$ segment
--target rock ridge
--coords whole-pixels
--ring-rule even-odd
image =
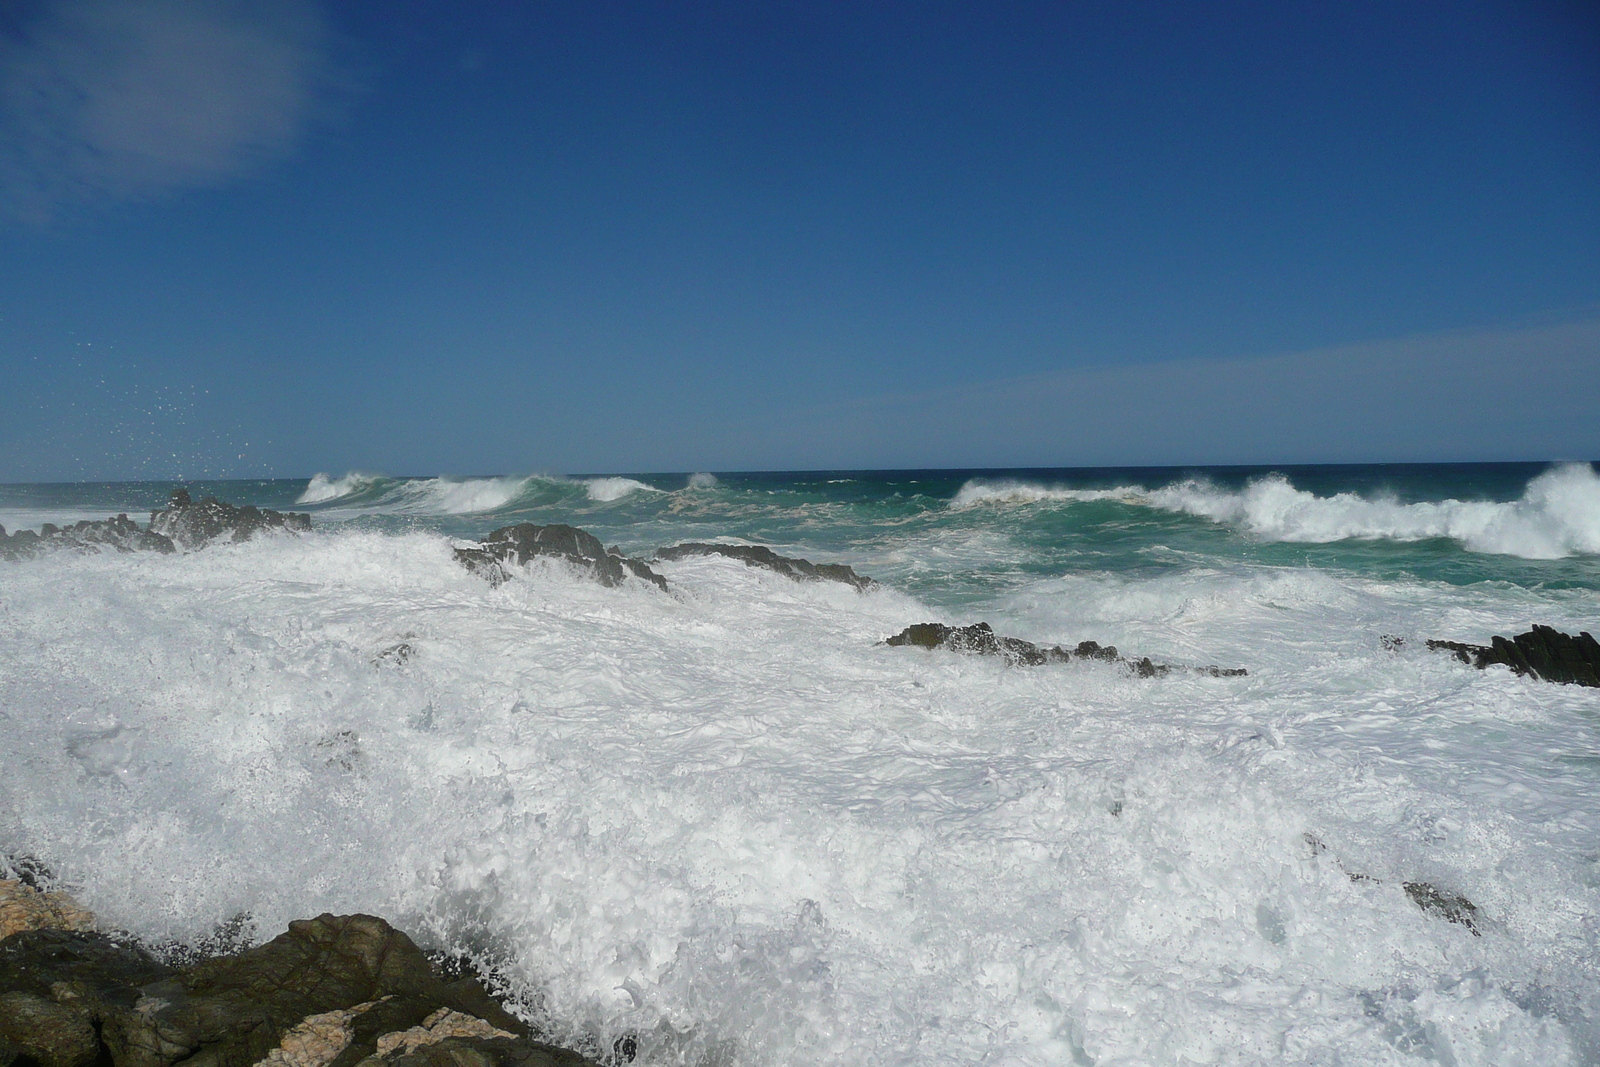
[[[859,591],[867,591],[878,584],[872,579],[855,572],[852,567],[842,564],[815,564],[803,558],[785,557],[762,545],[742,545],[696,542],[687,542],[657,550],[653,558],[671,561],[692,557],[716,555],[739,560],[750,566],[768,569],[797,581],[811,581],[830,580],[849,585]]]
[[[1433,651],[1451,651],[1461,662],[1483,669],[1497,664],[1506,666],[1515,673],[1557,683],[1600,688],[1600,643],[1586,630],[1574,637],[1548,626],[1535,624],[1530,631],[1510,638],[1495,635],[1487,646],[1444,640],[1427,640],[1427,647]]]
[[[1217,677],[1245,676],[1248,672],[1245,668],[1197,667],[1178,667],[1154,663],[1148,656],[1135,659],[1122,656],[1114,646],[1103,646],[1094,641],[1083,641],[1070,650],[1059,646],[1043,646],[1021,639],[997,635],[986,621],[959,628],[936,622],[913,624],[883,642],[887,645],[942,649],[968,654],[995,656],[1014,666],[1031,666],[1087,660],[1120,663],[1141,677],[1163,676],[1175,670],[1186,670]]]

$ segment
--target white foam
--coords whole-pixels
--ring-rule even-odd
[[[1249,679],[1134,678],[1105,663],[1034,669],[877,643],[910,622],[949,616],[888,589],[867,595],[706,558],[663,564],[676,595],[634,581],[610,590],[556,567],[533,567],[496,589],[457,566],[443,537],[346,530],[212,547],[186,556],[49,554],[3,570],[0,639],[0,842],[52,861],[107,923],[151,937],[197,935],[242,910],[270,937],[289,919],[328,910],[384,913],[434,946],[500,951],[559,1036],[610,1042],[636,1033],[640,1065],[1282,1062],[1579,1064],[1599,1051],[1600,782],[1593,772],[1594,692],[1470,669],[1420,649],[1420,637],[1510,633],[1531,618],[1572,629],[1593,611],[1593,593],[1369,582],[1302,568],[1235,567],[1140,580],[1089,575],[1033,582],[973,613],[1005,632],[1054,642],[1090,637],[1169,660],[1250,667]],[[1421,912],[1401,889],[1423,879],[1477,903],[1484,937]],[[415,651],[403,664],[379,654],[402,640]],[[1380,632],[1408,638],[1399,655],[1382,649]]]
[[[718,479],[714,474],[703,472],[698,472],[688,475],[687,487],[692,489],[715,488],[718,484]]]
[[[604,477],[584,480],[589,498],[596,501],[607,502],[618,500],[636,491],[661,492],[661,490],[633,479],[622,477]]]
[[[984,504],[1029,503],[1044,501],[1076,502],[1106,500],[1118,500],[1136,502],[1145,492],[1137,487],[1123,487],[1105,490],[1087,490],[1041,486],[1009,480],[994,482],[971,480],[964,484],[950,502],[952,508],[968,508]]]
[[[1348,539],[1418,540],[1450,537],[1472,551],[1545,559],[1600,552],[1600,477],[1587,462],[1559,465],[1531,479],[1521,499],[1507,502],[1449,500],[1407,503],[1391,499],[1371,499],[1347,492],[1323,498],[1299,489],[1280,474],[1257,479],[1240,492],[1221,489],[1205,481],[1192,480],[1156,489],[1130,486],[1107,490],[1078,490],[1013,483],[967,482],[950,503],[954,508],[999,503],[1074,502],[1107,499],[1200,516],[1238,527],[1263,539],[1291,542],[1330,542]]]
[[[381,476],[352,471],[336,479],[325,473],[316,473],[310,480],[306,488],[296,500],[298,504],[322,503],[343,498],[363,491],[371,487]]]

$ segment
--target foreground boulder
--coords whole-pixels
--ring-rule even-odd
[[[61,549],[84,551],[108,547],[120,552],[147,551],[171,553],[176,549],[170,538],[142,528],[124,513],[104,520],[84,520],[62,528],[46,522],[38,533],[31,530],[20,530],[8,536],[4,528],[0,525],[0,558],[16,559],[31,555],[40,550]]]
[[[842,582],[861,592],[872,588],[878,584],[871,579],[856,573],[850,566],[841,564],[814,564],[805,559],[781,556],[767,546],[756,546],[689,542],[661,549],[654,554],[656,559],[674,561],[691,557],[715,555],[739,560],[750,566],[768,569],[797,581],[811,581],[828,580]]]
[[[1246,676],[1248,672],[1242,668],[1220,668],[1215,666],[1180,668],[1154,663],[1146,656],[1136,660],[1122,657],[1114,646],[1103,646],[1093,641],[1085,641],[1070,650],[1057,646],[1044,647],[1025,640],[997,635],[986,621],[963,627],[954,627],[939,623],[914,624],[883,642],[891,646],[912,646],[930,649],[944,649],[969,654],[998,656],[1013,665],[1032,666],[1081,660],[1093,660],[1125,664],[1141,677],[1163,676],[1175,669],[1190,670],[1216,677]]]
[[[250,505],[239,507],[223,502],[212,496],[195,503],[184,488],[172,492],[167,508],[151,512],[149,532],[164,536],[185,549],[199,548],[219,539],[242,543],[261,531],[307,532],[312,528],[310,514],[260,509]]]
[[[1530,631],[1511,638],[1494,636],[1490,645],[1486,646],[1441,640],[1428,640],[1427,647],[1432,650],[1453,652],[1460,661],[1482,669],[1497,664],[1506,666],[1518,675],[1529,675],[1546,681],[1600,688],[1600,643],[1586,630],[1575,637],[1546,626],[1536,625]]]
[[[474,978],[443,981],[411,939],[377,917],[325,915],[291,923],[288,931],[260,947],[179,970],[161,964],[137,945],[101,934],[50,929],[25,931],[0,940],[0,1067],[29,1063],[44,1067],[165,1067],[182,1061],[187,1067],[356,1067],[582,1067],[589,1062],[575,1052],[534,1041],[527,1027],[500,1007]]]
[[[524,523],[497,529],[474,546],[454,549],[455,558],[469,570],[481,575],[493,585],[499,585],[510,577],[508,566],[525,564],[533,558],[548,557],[564,560],[592,574],[603,586],[616,587],[630,574],[668,590],[665,579],[643,562],[623,555],[616,549],[607,550],[595,536],[581,529],[563,524],[539,525]]]

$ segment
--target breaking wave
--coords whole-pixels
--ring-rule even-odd
[[[1220,488],[1207,481],[1192,479],[1155,489],[1132,485],[1100,491],[1006,483],[967,482],[950,502],[956,508],[993,504],[1111,500],[1197,516],[1243,529],[1254,536],[1273,541],[1322,543],[1354,539],[1413,541],[1435,538],[1451,538],[1471,551],[1546,560],[1600,552],[1600,478],[1589,463],[1559,464],[1531,480],[1520,499],[1512,501],[1470,501],[1404,502],[1390,498],[1368,498],[1349,492],[1323,497],[1295,487],[1288,478],[1276,473],[1253,481],[1239,491]]]
[[[654,487],[630,478],[620,477],[603,477],[584,480],[588,497],[593,501],[606,502],[618,500],[636,491],[663,492]]]
[[[505,477],[470,479],[441,478],[423,479],[401,483],[385,500],[398,505],[394,510],[423,514],[442,514],[455,515],[494,511],[518,499],[535,479],[531,477]]]
[[[379,480],[378,476],[352,471],[336,479],[325,473],[318,472],[311,478],[306,488],[296,500],[296,504],[312,504],[329,502],[355,495],[371,488]]]

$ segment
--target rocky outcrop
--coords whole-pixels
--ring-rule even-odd
[[[1529,631],[1511,638],[1494,636],[1488,646],[1441,640],[1428,640],[1427,646],[1430,650],[1451,652],[1464,663],[1483,669],[1496,664],[1507,666],[1515,673],[1553,682],[1600,688],[1600,643],[1586,630],[1575,637],[1543,625],[1536,625]]]
[[[455,558],[469,570],[481,575],[493,585],[499,585],[510,577],[509,566],[526,564],[529,560],[541,557],[560,559],[590,573],[605,587],[619,586],[629,574],[656,585],[663,591],[667,590],[666,580],[642,561],[625,556],[618,549],[606,549],[598,538],[584,530],[564,524],[539,525],[524,523],[495,530],[475,545],[455,549]]]
[[[176,550],[171,538],[142,528],[124,513],[104,520],[84,520],[62,528],[46,522],[37,533],[31,530],[20,530],[8,536],[0,525],[0,558],[22,558],[40,550],[61,549],[84,551],[107,547],[120,552],[147,551],[170,553]]]
[[[310,514],[260,509],[250,505],[239,507],[223,502],[213,496],[194,503],[186,490],[179,488],[171,494],[167,507],[151,512],[149,531],[166,537],[185,549],[199,548],[218,540],[242,542],[263,531],[307,532],[311,527]]]
[[[312,525],[309,513],[285,513],[249,506],[237,507],[210,496],[195,504],[186,490],[179,488],[171,494],[167,508],[152,511],[148,527],[142,527],[125,513],[103,520],[85,520],[63,527],[46,522],[38,532],[24,529],[9,535],[0,525],[0,558],[16,560],[53,548],[90,552],[107,548],[122,552],[149,551],[169,554],[182,549],[196,549],[218,540],[241,542],[262,531],[308,532]]]
[[[875,587],[877,582],[856,573],[850,566],[841,564],[814,564],[805,559],[781,556],[767,546],[689,542],[661,549],[654,554],[656,559],[673,561],[691,557],[717,555],[739,560],[750,566],[768,569],[798,581],[832,580],[846,584],[861,592]]]
[[[1247,672],[1244,668],[1196,667],[1176,667],[1152,662],[1148,657],[1133,659],[1121,656],[1115,646],[1103,646],[1093,641],[1083,641],[1071,650],[1056,646],[1040,646],[1025,640],[997,635],[986,621],[963,627],[954,627],[939,623],[915,624],[884,641],[890,646],[912,646],[930,649],[944,649],[969,654],[997,656],[1012,665],[1029,666],[1087,660],[1119,663],[1131,668],[1140,678],[1166,675],[1174,670],[1189,670],[1217,677],[1246,676]]]
[[[292,923],[287,932],[256,948],[178,969],[163,964],[136,944],[99,933],[53,929],[24,930],[0,940],[0,1067],[25,1063],[47,1067],[251,1067],[582,1067],[589,1063],[579,1054],[534,1040],[527,1026],[501,1008],[474,978],[445,981],[406,935],[375,916],[324,916]]]

